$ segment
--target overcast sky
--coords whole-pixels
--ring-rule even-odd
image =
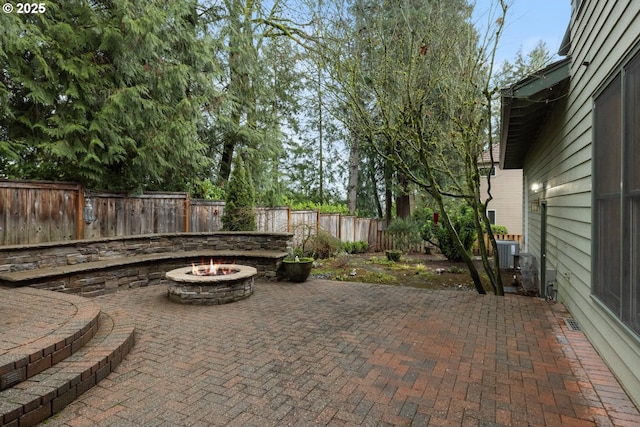
[[[521,47],[524,54],[531,51],[537,44],[541,40],[545,42],[549,51],[553,54],[557,53],[570,20],[571,6],[571,0],[510,0],[510,6],[507,13],[505,29],[499,44],[496,60],[498,66],[505,60],[512,60]],[[486,27],[490,11],[494,17],[498,17],[496,5],[498,0],[476,0],[476,7],[474,11],[474,21]]]

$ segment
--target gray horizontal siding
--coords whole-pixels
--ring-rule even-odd
[[[535,194],[526,188],[528,200],[544,199],[547,203],[547,266],[556,269],[560,298],[578,321],[589,338],[611,368],[636,404],[640,403],[640,337],[630,331],[591,296],[592,210],[592,109],[594,97],[611,78],[614,72],[640,43],[640,1],[607,1],[585,0],[580,15],[574,18],[572,29],[571,76],[569,96],[557,104],[546,127],[527,155],[524,171],[528,185],[535,182],[546,184],[545,190]],[[540,254],[540,215],[526,205],[528,222],[525,226],[525,236],[529,252]]]

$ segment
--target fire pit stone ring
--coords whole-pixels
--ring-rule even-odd
[[[166,278],[169,282],[168,291],[168,296],[171,301],[187,304],[206,305],[213,305],[233,302],[247,298],[253,294],[254,282],[257,271],[254,267],[236,264],[223,264],[216,267],[230,272],[226,274],[210,274],[200,275],[192,274],[193,267],[185,267],[172,270],[166,273]]]

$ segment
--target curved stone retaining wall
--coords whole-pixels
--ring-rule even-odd
[[[233,232],[213,232],[209,233],[176,233],[128,236],[124,237],[93,239],[0,247],[0,283],[21,286],[27,285],[43,289],[49,289],[90,296],[114,291],[122,287],[130,288],[165,283],[164,272],[211,257],[224,262],[236,261],[256,268],[260,277],[275,278],[282,259],[290,249],[293,235],[286,233]]]

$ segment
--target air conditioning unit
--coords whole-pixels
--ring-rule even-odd
[[[516,265],[515,259],[519,254],[519,245],[517,241],[509,240],[496,240],[498,250],[499,260],[499,265],[501,269],[514,269]]]

